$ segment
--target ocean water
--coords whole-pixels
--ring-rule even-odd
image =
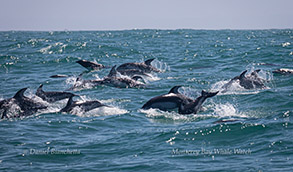
[[[151,64],[163,71],[147,78],[147,89],[100,87],[77,90],[73,92],[80,95],[79,101],[98,100],[113,107],[97,109],[84,113],[80,111],[70,114],[57,112],[66,105],[66,100],[49,105],[49,109],[25,118],[0,120],[0,171],[166,171],[293,171],[293,75],[275,75],[271,71],[280,68],[293,68],[293,30],[126,30],[124,31],[80,31],[24,32],[18,31],[0,32],[0,99],[12,97],[18,90],[25,87],[29,88],[25,95],[41,102],[34,94],[40,84],[44,84],[44,91],[63,91],[71,87],[78,75],[87,70],[75,62],[80,59],[96,61],[107,66],[119,65],[128,62],[141,62],[147,59],[156,58]],[[203,111],[190,115],[181,115],[174,111],[166,112],[155,109],[141,110],[142,105],[152,97],[167,93],[174,85],[182,85],[179,91],[192,98],[198,97],[203,89],[213,91],[218,90],[231,79],[245,70],[251,71],[261,69],[260,75],[265,81],[266,89],[256,90],[245,90],[236,83],[226,92],[209,99],[203,104]],[[102,78],[107,75],[110,68],[84,74],[85,79]],[[54,79],[49,77],[56,74],[70,75],[70,77]]]

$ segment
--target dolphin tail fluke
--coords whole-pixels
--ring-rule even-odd
[[[151,58],[153,59],[149,59],[144,62],[146,65],[151,65],[151,62],[156,58]]]
[[[219,91],[215,92],[207,92],[203,90],[202,89],[202,93],[201,93],[203,97],[210,98],[208,97],[212,97],[218,94]]]
[[[19,98],[24,96],[24,92],[28,89],[27,88],[23,88],[21,89],[15,94],[13,98]]]

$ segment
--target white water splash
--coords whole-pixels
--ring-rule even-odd
[[[178,113],[174,111],[162,111],[158,109],[152,109],[152,108],[147,110],[141,109],[138,110],[139,112],[147,114],[146,115],[146,117],[150,118],[153,122],[157,121],[166,122],[170,121],[173,122],[188,122],[193,121],[200,120],[213,117],[213,115],[211,114],[195,114],[183,115]]]
[[[65,49],[67,46],[68,45],[61,42],[57,42],[53,44],[46,47],[40,49],[39,52],[41,52],[43,54],[53,54],[55,52],[62,53]]]
[[[255,94],[259,93],[260,90],[248,90],[241,86],[238,81],[232,82],[232,84],[226,89],[222,87],[230,81],[231,80],[227,80],[225,81],[219,81],[212,85],[211,87],[211,91],[216,92],[214,91],[219,91],[218,95],[228,95],[233,94],[242,95],[251,94]]]
[[[160,61],[156,59],[152,61],[151,64],[152,66],[158,69],[162,72],[170,71],[170,66],[167,65],[167,63]]]
[[[227,117],[231,118],[232,117],[236,117],[247,118],[248,116],[241,112],[239,112],[235,106],[229,103],[224,103],[226,104],[215,104],[213,111],[214,110],[213,116],[214,115],[216,117],[223,118],[227,118]]]
[[[124,109],[120,109],[119,107],[101,107],[91,110],[87,112],[84,112],[81,108],[77,107],[73,109],[71,113],[72,114],[82,117],[92,117],[97,116],[95,117],[102,116],[119,115],[125,114],[130,112]]]

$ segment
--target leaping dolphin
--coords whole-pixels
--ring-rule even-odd
[[[71,96],[68,101],[65,107],[60,110],[60,112],[64,112],[68,113],[72,112],[72,110],[76,107],[82,108],[80,109],[85,112],[92,110],[96,108],[103,107],[103,106],[110,107],[107,105],[103,104],[100,102],[96,100],[94,101],[87,101],[82,103],[78,103],[75,101],[73,101],[73,97],[75,96]]]
[[[166,111],[178,108],[183,105],[189,104],[193,100],[187,97],[182,94],[180,94],[178,90],[181,86],[173,86],[170,91],[166,94],[158,96],[155,97],[146,102],[142,107],[142,109],[146,109],[155,108],[165,111]]]
[[[77,63],[89,70],[99,70],[103,68],[105,68],[105,66],[96,62],[93,62],[85,60],[79,60],[75,62]]]
[[[117,69],[118,72],[123,73],[123,71],[132,70],[136,70],[137,72],[146,73],[156,72],[160,72],[160,70],[152,66],[151,63],[154,59],[153,57],[153,59],[149,59],[144,62],[140,63],[125,63],[119,66]]]
[[[111,70],[107,77],[104,78],[102,82],[102,84],[115,87],[122,88],[144,88],[145,86],[146,85],[137,82],[137,79],[143,79],[142,77],[136,76],[132,77],[132,79],[128,78],[117,77],[117,74],[116,65],[114,65]]]
[[[235,77],[232,79],[221,88],[225,89],[221,92],[226,92],[228,88],[232,85],[233,82],[238,81],[239,81],[240,86],[244,87],[246,89],[259,89],[266,88],[266,86],[264,84],[265,80],[261,79],[258,75],[258,72],[261,70],[256,70],[251,73],[251,74],[246,76],[247,70],[244,70],[240,75]]]
[[[286,75],[293,74],[293,69],[279,68],[281,69],[274,70],[273,73],[281,74]]]
[[[43,100],[48,102],[51,103],[61,100],[72,97],[73,96],[75,96],[75,94],[68,92],[47,92],[43,91],[42,86],[43,88],[43,84],[41,84],[37,90],[36,93],[37,96],[43,99]]]
[[[124,78],[115,76],[117,75],[116,65],[112,67],[112,68],[108,75],[102,79],[90,80],[82,80],[82,74],[80,74],[76,80],[76,84],[72,87],[67,90],[73,90],[77,88],[91,87],[91,88],[104,85],[109,86],[121,88],[144,88],[145,86],[146,85],[137,82],[138,79],[142,79],[144,81],[142,77],[138,76],[134,76],[131,78]]]

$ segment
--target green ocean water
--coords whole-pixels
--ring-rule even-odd
[[[85,113],[68,114],[57,112],[66,105],[66,100],[54,104],[47,110],[29,117],[16,119],[4,119],[0,121],[0,171],[201,171],[293,171],[293,129],[292,125],[293,105],[293,75],[280,75],[271,73],[274,69],[285,68],[293,69],[293,30],[146,30],[100,31],[25,32],[19,31],[0,32],[0,99],[12,97],[20,88],[29,87],[26,96],[35,98],[34,93],[40,84],[44,84],[44,91],[63,91],[71,87],[78,75],[86,69],[74,62],[80,59],[96,61],[107,66],[118,65],[129,62],[141,62],[147,59],[156,58],[151,64],[163,71],[153,74],[147,81],[147,87],[143,89],[129,88],[100,87],[73,91],[81,97],[76,100],[98,100],[115,108],[98,109]],[[245,70],[251,71],[261,69],[260,76],[266,80],[267,89],[257,90],[246,90],[236,85],[226,93],[221,93],[205,102],[201,113],[190,115],[181,115],[176,112],[165,112],[155,109],[141,110],[142,105],[154,96],[165,94],[175,85],[182,85],[180,92],[192,98],[198,97],[202,90],[219,90],[222,85]],[[109,68],[84,74],[85,79],[102,78],[108,74]],[[56,74],[70,75],[70,77],[54,79],[49,77]]]

